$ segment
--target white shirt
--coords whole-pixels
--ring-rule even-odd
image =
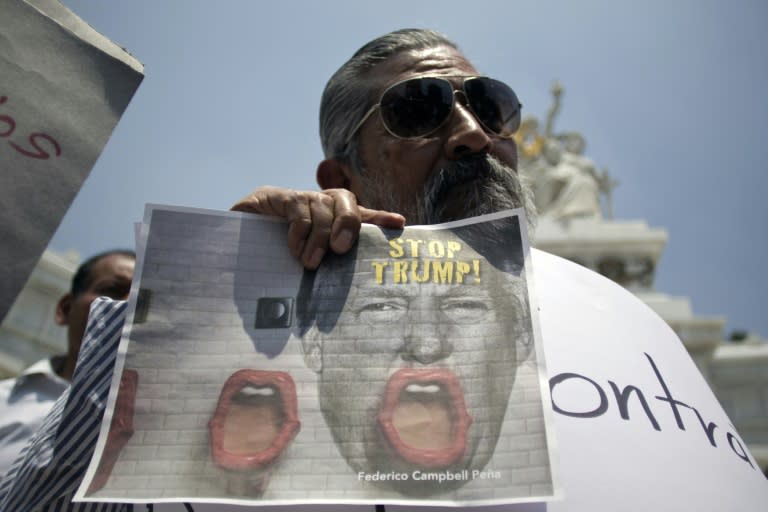
[[[35,431],[36,432],[55,402],[70,383],[54,373],[50,359],[44,359],[31,366],[16,378],[0,381],[0,475],[5,474]]]

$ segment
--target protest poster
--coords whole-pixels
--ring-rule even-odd
[[[143,77],[143,66],[125,51],[99,34],[55,0],[0,0],[0,212],[0,238],[4,242],[0,257],[0,320],[5,316],[98,157]]]
[[[554,412],[555,437],[546,436],[548,456],[539,448],[520,458],[516,477],[550,471],[554,501],[532,501],[499,506],[464,506],[462,510],[536,512],[620,510],[638,512],[650,510],[762,510],[768,501],[768,482],[674,332],[654,312],[621,286],[570,261],[532,249],[524,269],[535,341],[540,328],[546,363],[548,390],[541,398]],[[154,275],[138,303],[140,285],[133,293],[132,325],[152,331],[159,340],[186,337],[208,351],[192,359],[189,353],[169,351],[147,341],[144,357],[128,356],[123,370],[163,359],[169,370],[165,382],[157,381],[159,372],[146,371],[149,379],[128,377],[124,386],[138,383],[136,399],[120,410],[134,408],[132,434],[122,451],[114,450],[112,474],[98,474],[96,457],[78,496],[90,501],[108,501],[106,494],[126,495],[111,488],[112,480],[126,479],[135,483],[134,501],[153,502],[157,512],[244,510],[230,499],[250,486],[246,478],[233,484],[231,471],[223,479],[194,480],[204,494],[225,484],[229,498],[194,504],[178,502],[177,472],[186,476],[191,468],[215,467],[208,437],[210,413],[216,410],[222,386],[195,379],[187,361],[200,368],[223,366],[220,382],[233,372],[227,344],[233,333],[256,332],[255,326],[244,325],[238,308],[231,322],[216,322],[211,314],[204,314],[190,289],[203,287],[205,297],[239,301],[253,310],[262,296],[270,296],[267,318],[277,319],[297,302],[279,300],[298,297],[300,269],[283,248],[285,234],[279,223],[262,220],[259,236],[247,229],[233,230],[222,219],[242,214],[203,212],[211,216],[207,255],[197,255],[211,267],[222,258],[241,270],[229,272],[193,270],[191,236],[202,228],[194,220],[156,232],[157,241],[145,237],[149,245],[160,243],[152,258]],[[335,470],[356,478],[323,422],[318,420],[312,438],[323,442],[300,444],[310,427],[302,418],[305,411],[323,416],[317,394],[316,374],[310,369],[313,351],[275,326],[251,337],[246,352],[235,352],[239,367],[257,352],[263,360],[286,361],[290,355],[308,380],[294,378],[301,399],[296,399],[301,427],[269,483],[298,494],[282,502],[250,501],[251,509],[277,510],[280,502],[302,510],[334,510],[353,501],[341,499],[316,505],[298,505],[308,487],[336,482]],[[373,502],[388,503],[385,510],[399,512],[427,502],[388,500],[393,494],[377,488]],[[273,277],[263,294],[233,291],[234,282],[252,282],[256,275]],[[300,449],[308,457],[325,460],[320,473],[307,474],[304,465],[288,463],[293,452]],[[142,387],[176,395],[176,404],[169,408],[160,400],[140,398]],[[242,257],[229,255],[215,242],[234,237],[244,249]],[[152,292],[163,280],[177,296],[170,300]],[[375,339],[375,331],[360,323],[357,330],[363,340]],[[102,454],[111,421],[104,421],[97,454]],[[196,431],[181,436],[168,429],[195,423]],[[382,284],[389,276],[386,261],[374,259],[370,266],[382,269]],[[519,449],[533,438],[520,437],[520,421],[512,431]],[[180,317],[198,318],[198,327],[180,327]],[[374,510],[373,504],[343,506],[350,511]],[[506,414],[520,414],[513,393]],[[374,363],[369,353],[359,367],[359,374]],[[285,476],[297,469],[295,486],[287,486]],[[170,212],[183,216],[202,211],[170,208]],[[375,315],[393,311],[389,306],[374,306]],[[188,454],[196,451],[202,463],[188,462]],[[139,436],[155,445],[135,446]],[[107,483],[98,491],[91,485],[100,479]],[[427,505],[419,510],[436,511],[441,506]],[[197,398],[185,402],[181,397],[190,392]],[[341,396],[353,403],[351,390]],[[182,306],[177,297],[186,297],[187,306]],[[549,467],[538,463],[549,456]],[[144,472],[156,472],[152,478],[144,478]],[[505,240],[491,236],[490,244]],[[298,274],[286,280],[291,269]],[[486,466],[496,463],[497,453]],[[544,360],[537,354],[537,367]],[[156,476],[165,467],[168,474]],[[532,486],[525,491],[533,497]]]
[[[147,502],[204,502],[277,505],[323,503],[355,504],[490,505],[550,500],[557,488],[547,384],[528,284],[528,243],[519,210],[438,226],[415,226],[392,232],[364,225],[357,246],[344,256],[329,255],[318,272],[304,272],[285,247],[286,224],[272,219],[239,213],[148,206],[124,335],[110,398],[95,455],[77,498],[90,501]]]

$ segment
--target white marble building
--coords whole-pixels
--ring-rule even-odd
[[[30,277],[0,326],[0,378],[12,377],[35,362],[52,354],[62,354],[66,352],[66,330],[55,323],[55,309],[59,298],[69,291],[72,277],[81,259],[77,253],[59,254],[47,249],[38,262]]]

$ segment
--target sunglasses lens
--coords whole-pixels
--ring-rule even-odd
[[[417,78],[396,84],[388,89],[382,97],[380,106],[383,122],[392,133],[403,138],[424,136],[435,130],[447,119],[451,112],[453,100],[453,90],[451,84],[445,80],[434,78]]]
[[[505,136],[511,136],[520,126],[521,105],[515,93],[508,85],[496,80],[484,77],[479,77],[466,80],[464,84],[464,89],[469,103],[477,118],[492,132]]]

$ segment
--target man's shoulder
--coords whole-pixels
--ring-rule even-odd
[[[0,380],[0,403],[5,402],[10,395],[12,391],[16,384],[18,377],[11,378]]]
[[[45,404],[55,401],[67,387],[69,383],[54,372],[49,358],[38,362],[28,368],[17,377],[0,381],[0,407],[18,407],[26,405]]]

